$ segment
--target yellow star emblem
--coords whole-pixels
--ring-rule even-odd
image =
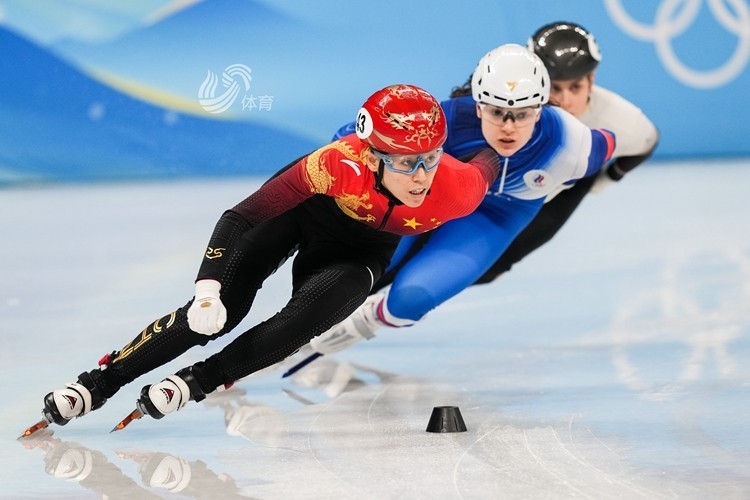
[[[416,221],[416,217],[411,219],[403,219],[404,221],[404,226],[407,226],[412,228],[413,229],[417,229],[417,227],[423,225],[423,224]]]
[[[505,83],[509,91],[512,92],[514,91],[517,85],[517,82],[513,81],[509,81]]]

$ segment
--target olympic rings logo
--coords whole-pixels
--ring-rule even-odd
[[[698,88],[715,88],[727,84],[743,71],[750,58],[750,8],[745,0],[706,0],[710,10],[719,23],[729,32],[738,37],[738,44],[732,56],[721,67],[705,72],[697,71],[683,64],[675,53],[671,44],[672,39],[682,34],[695,21],[703,0],[665,0],[661,2],[656,13],[654,24],[650,26],[635,21],[623,7],[620,0],[604,0],[606,9],[613,20],[620,28],[635,39],[655,43],[658,56],[668,71],[680,81],[686,85]]]

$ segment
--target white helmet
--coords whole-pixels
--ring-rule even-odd
[[[513,44],[505,44],[487,53],[480,61],[473,74],[471,83],[473,99],[479,103],[483,103],[505,108],[516,108],[534,106],[545,104],[549,100],[550,88],[550,81],[547,70],[539,57],[531,51],[521,45]]]

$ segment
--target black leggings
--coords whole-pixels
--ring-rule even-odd
[[[277,314],[241,334],[221,351],[198,364],[202,376],[198,380],[205,393],[211,392],[220,385],[232,382],[285,359],[311,340],[348,316],[363,302],[389,262],[398,241],[398,236],[374,230],[360,223],[332,224],[322,228],[307,207],[300,207],[259,225],[246,233],[233,252],[222,278],[221,299],[227,310],[227,322],[221,331],[211,336],[195,333],[188,326],[187,313],[192,301],[149,325],[132,341],[115,354],[110,367],[97,375],[105,379],[104,396],[109,397],[123,385],[175,358],[195,345],[203,345],[233,330],[247,315],[261,285],[295,250],[299,250],[293,264],[293,289],[291,299]]]

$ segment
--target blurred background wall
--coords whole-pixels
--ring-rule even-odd
[[[10,185],[34,182],[267,174],[329,140],[339,125],[352,120],[364,99],[379,87],[398,82],[418,84],[442,100],[471,74],[479,58],[490,49],[507,42],[523,43],[540,25],[559,20],[577,21],[594,33],[604,54],[595,81],[640,105],[661,131],[661,142],[652,161],[741,157],[750,155],[746,118],[750,113],[750,6],[747,0],[605,0],[444,1],[258,0],[0,0],[0,184]]]

